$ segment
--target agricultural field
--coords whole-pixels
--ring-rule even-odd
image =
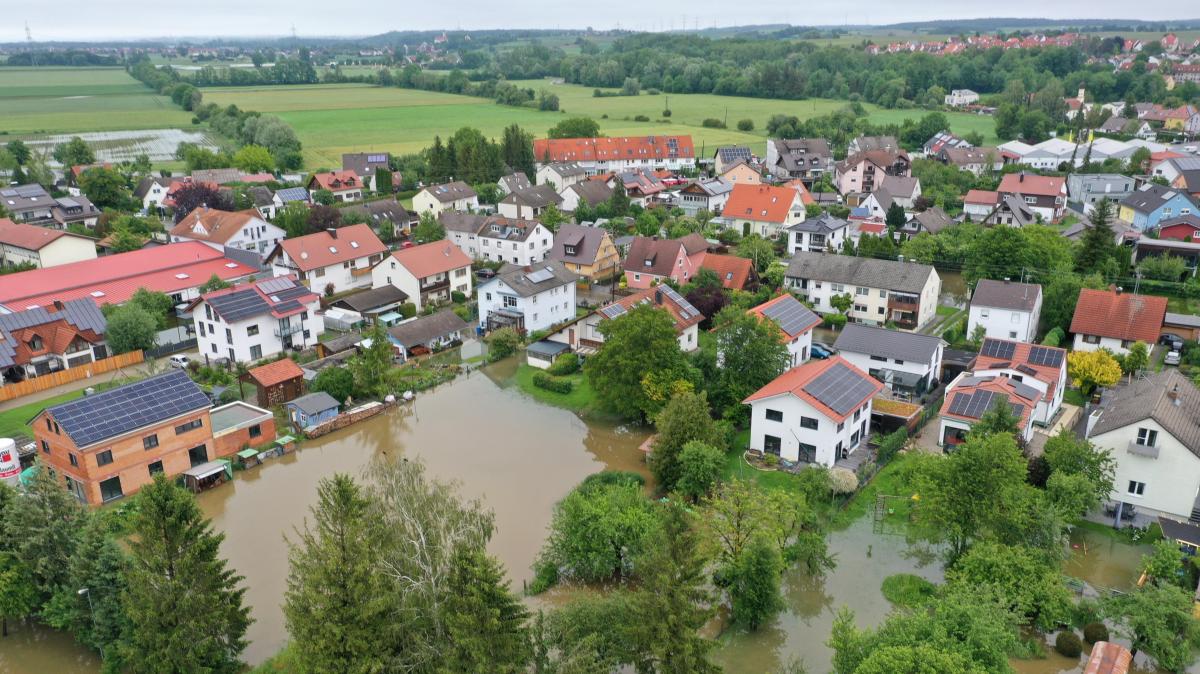
[[[8,68],[0,68],[0,136],[23,137],[60,133],[71,134],[93,131],[112,131],[191,126],[191,115],[181,110],[167,99],[156,95],[120,68],[80,68],[66,67]]]
[[[278,115],[291,124],[304,144],[306,165],[311,168],[338,166],[342,153],[372,149],[404,154],[428,147],[435,135],[448,136],[461,126],[473,126],[492,137],[498,137],[505,126],[516,123],[539,137],[566,115],[582,115],[597,118],[605,135],[692,134],[699,151],[706,153],[719,144],[747,144],[760,153],[765,152],[765,123],[772,114],[788,114],[804,118],[826,114],[846,105],[843,101],[819,100],[789,101],[694,94],[593,98],[591,88],[539,80],[513,82],[520,86],[551,91],[559,96],[562,112],[554,113],[498,105],[487,99],[423,91],[352,84],[218,88],[204,90],[205,101]],[[961,113],[948,113],[953,130],[962,133],[979,130],[990,143],[995,141],[991,118]],[[925,114],[920,110],[885,110],[867,105],[873,119],[890,122]],[[727,114],[729,129],[704,128],[700,125],[705,118],[725,119]],[[757,130],[747,133],[735,130],[736,121],[745,118],[753,119]],[[660,118],[668,98],[672,114],[669,120]],[[650,122],[632,121],[638,115],[646,115]]]

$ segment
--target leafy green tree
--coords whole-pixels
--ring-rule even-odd
[[[731,601],[734,621],[754,631],[785,606],[780,591],[784,562],[775,543],[763,536],[756,536],[747,546],[727,571],[726,581]]]
[[[3,510],[4,518],[0,524],[6,542],[4,547],[14,558],[17,567],[33,581],[39,607],[49,600],[52,595],[70,585],[69,574],[70,564],[78,547],[79,533],[86,517],[86,510],[45,467],[38,469],[20,498],[10,498]]]
[[[1185,557],[1177,542],[1170,540],[1160,540],[1155,542],[1153,552],[1143,556],[1143,563],[1142,570],[1155,584],[1182,585],[1186,590],[1186,574],[1182,573],[1184,571]]]
[[[238,587],[244,579],[229,569],[218,553],[224,534],[215,533],[210,522],[204,518],[193,496],[160,474],[137,493],[129,542],[132,561],[126,573],[123,603],[130,624],[121,647],[129,672],[193,671],[236,672],[243,668],[239,658],[246,645],[245,633],[250,621],[248,608],[243,604],[244,589]]]
[[[131,194],[125,178],[116,170],[99,167],[95,167],[86,170],[79,176],[79,186],[82,191],[94,205],[102,209],[131,210]]]
[[[1023,546],[1011,546],[993,542],[980,542],[970,548],[947,572],[947,581],[986,590],[1005,607],[1022,616],[1031,624],[1043,629],[1052,629],[1054,625],[1069,620],[1072,606],[1072,595],[1063,582],[1057,559]]]
[[[752,540],[760,535],[773,542],[787,564],[800,562],[811,575],[818,575],[834,567],[833,559],[828,553],[823,533],[808,499],[802,493],[763,488],[754,482],[736,479],[721,484],[714,495],[705,502],[704,521],[707,534],[716,550],[719,566],[727,568],[735,564]],[[828,493],[828,474],[813,468],[811,474],[824,476],[825,480],[818,489]]]
[[[788,369],[791,358],[779,327],[774,321],[764,320],[737,307],[725,307],[714,319],[719,366],[714,386],[714,404],[728,418],[743,420],[748,419],[748,410],[742,401]]]
[[[28,568],[11,553],[3,552],[0,556],[0,637],[8,637],[8,620],[22,620],[34,614],[38,607],[38,597],[34,580]]]
[[[552,232],[556,232],[561,224],[566,222],[567,218],[563,214],[554,204],[549,204],[543,211],[538,220],[548,229]]]
[[[1080,289],[1085,287],[1094,288],[1104,287],[1103,281],[1097,276],[1082,277],[1074,273],[1058,273],[1047,279],[1043,284],[1043,306],[1039,326],[1040,333],[1048,333],[1056,327],[1065,332],[1069,329],[1078,299]]]
[[[1143,277],[1154,280],[1178,282],[1189,274],[1189,268],[1186,261],[1181,257],[1173,255],[1156,255],[1147,257],[1139,263],[1137,269]]]
[[[757,234],[752,234],[740,240],[735,250],[737,256],[752,260],[758,273],[764,273],[775,263],[776,257],[773,244]]]
[[[349,360],[347,366],[354,379],[356,392],[362,397],[386,395],[386,375],[392,365],[394,350],[388,334],[381,323],[375,323],[364,335],[364,339],[369,339],[371,344]]]
[[[379,167],[375,169],[374,178],[375,192],[382,194],[391,194],[394,192],[393,179],[393,173],[388,168]]]
[[[911,646],[889,646],[873,650],[854,670],[854,674],[891,674],[897,672],[908,672],[924,674],[982,674],[986,671],[959,654],[935,648],[925,644],[915,644]]]
[[[456,556],[453,570],[447,584],[446,623],[450,646],[444,653],[444,661],[438,671],[447,674],[516,674],[525,672],[532,656],[530,633],[527,623],[530,615],[521,602],[510,592],[501,567],[495,560],[481,550],[460,550]]]
[[[588,117],[570,117],[559,122],[548,131],[548,137],[552,139],[577,138],[592,138],[600,136],[599,124],[595,119]]]
[[[902,227],[906,221],[906,215],[904,209],[900,204],[894,202],[888,206],[885,216],[885,223],[889,231],[893,233]]]
[[[643,494],[639,486],[632,484],[611,484],[595,486],[585,483],[572,491],[555,507],[548,538],[537,563],[539,577],[554,578],[559,576],[590,582],[625,578],[635,572],[635,563],[641,551],[645,549],[656,526],[657,517],[652,504]]]
[[[706,393],[686,391],[675,394],[654,419],[656,431],[649,460],[650,467],[662,491],[671,491],[676,489],[683,473],[681,454],[689,443],[699,442],[717,448],[723,448],[725,444],[721,428],[711,419]]]
[[[22,166],[29,161],[32,153],[27,144],[20,140],[14,140],[8,142],[5,147],[15,160],[18,165]]]
[[[353,397],[355,390],[354,375],[349,368],[338,366],[331,366],[322,369],[308,386],[312,392],[323,391],[341,403]]]
[[[68,571],[68,584],[59,590],[43,612],[43,618],[51,626],[71,632],[82,643],[103,653],[107,670],[119,670],[121,661],[119,643],[128,623],[121,602],[125,578],[124,573],[128,560],[125,552],[110,534],[100,516],[90,516],[84,524],[75,553]]]
[[[1115,385],[1120,379],[1122,372],[1119,364],[1112,354],[1104,350],[1094,351],[1074,351],[1068,354],[1068,376],[1071,380],[1073,385],[1080,388],[1084,395],[1090,395],[1096,387],[1109,387]]]
[[[420,243],[426,243],[445,239],[446,235],[446,231],[444,227],[431,212],[422,213],[418,223],[412,230],[412,238]]]
[[[259,145],[248,144],[242,147],[233,155],[233,165],[243,172],[250,174],[271,172],[275,166],[275,160],[268,149]]]
[[[128,303],[140,307],[156,319],[158,330],[167,328],[168,315],[173,309],[175,305],[168,294],[143,288],[139,288],[133,294]]]
[[[310,208],[303,202],[291,202],[277,212],[273,222],[285,231],[287,238],[296,238],[311,233],[308,222]]]
[[[628,418],[650,417],[670,398],[656,395],[645,386],[645,382],[666,382],[668,391],[688,388],[696,376],[686,357],[679,348],[674,321],[667,312],[651,304],[643,303],[616,319],[603,321],[598,328],[604,337],[602,348],[585,362],[584,370],[601,404],[609,410]],[[682,381],[685,386],[675,386]]]
[[[231,287],[232,284],[222,279],[215,273],[200,287],[201,293],[206,293]]]
[[[118,226],[113,228],[110,238],[110,248],[115,253],[123,253],[141,249],[146,244],[147,238],[134,232],[127,228]]]
[[[971,435],[980,437],[992,434],[1005,434],[1015,438],[1019,431],[1020,418],[1013,410],[1006,398],[994,403],[971,428]]]
[[[1123,372],[1127,374],[1135,374],[1140,371],[1145,369],[1149,364],[1149,348],[1146,343],[1139,341],[1130,346],[1128,353],[1120,360],[1120,365]]]
[[[847,313],[853,305],[853,296],[848,293],[837,295],[832,295],[829,300],[831,306],[835,309],[843,314]]]
[[[1181,672],[1195,662],[1195,649],[1200,648],[1200,625],[1193,613],[1192,593],[1175,585],[1151,583],[1125,594],[1114,594],[1101,605],[1104,615],[1114,622],[1116,633],[1130,640],[1132,653],[1146,652],[1159,667],[1168,671]]]
[[[1113,216],[1113,205],[1109,199],[1101,199],[1095,206],[1091,216],[1091,226],[1086,229],[1076,253],[1076,269],[1081,273],[1088,273],[1109,268],[1110,262],[1116,260],[1117,246],[1111,224]]]
[[[508,357],[517,352],[521,345],[521,337],[514,328],[506,327],[494,331],[488,335],[486,342],[489,350],[489,354],[493,360],[497,360]]]
[[[106,339],[114,354],[119,354],[140,349],[147,350],[154,346],[157,329],[157,320],[136,304],[128,303],[115,309],[107,318]]]
[[[96,160],[94,152],[82,138],[75,136],[66,142],[56,145],[53,151],[53,158],[65,167],[69,168],[75,166],[93,164]]]
[[[613,193],[603,205],[606,206],[611,217],[618,218],[626,216],[630,211],[630,200],[622,183],[618,182],[614,187]]]
[[[708,496],[717,482],[724,468],[725,456],[723,452],[714,446],[698,441],[692,441],[685,444],[679,454],[679,477],[676,483],[677,491],[687,497],[694,503],[702,497]]]
[[[536,164],[533,149],[533,135],[522,130],[520,126],[514,124],[505,128],[501,141],[501,156],[504,163],[514,171],[524,172],[527,177],[535,176]]]
[[[312,519],[290,544],[288,586],[283,607],[296,664],[306,672],[375,672],[384,670],[387,654],[380,646],[379,635],[388,622],[389,603],[385,578],[377,570],[382,555],[376,536],[380,522],[362,488],[347,475],[336,474],[319,482],[317,504],[311,508]]]

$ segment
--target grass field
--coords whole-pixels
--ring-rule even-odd
[[[191,115],[181,110],[167,99],[154,94],[120,68],[0,68],[0,134],[15,136],[182,127],[190,127]]]
[[[606,135],[691,134],[701,154],[709,154],[719,144],[747,144],[760,153],[765,152],[766,121],[773,114],[786,114],[806,118],[827,114],[842,107],[846,102],[821,99],[790,101],[695,94],[593,98],[591,88],[573,85],[553,85],[545,80],[514,82],[520,86],[551,91],[560,97],[561,112],[554,113],[499,105],[486,99],[433,92],[352,84],[204,89],[205,100],[278,115],[294,127],[304,145],[307,168],[337,167],[342,153],[371,149],[411,154],[428,146],[436,134],[446,137],[462,126],[472,126],[493,137],[498,137],[506,126],[515,123],[539,137],[565,116],[580,115],[595,117]],[[978,130],[990,142],[995,142],[992,119],[963,113],[948,113],[953,131],[963,134]],[[886,110],[867,105],[874,121],[896,122],[925,113],[919,110]],[[713,129],[700,126],[705,118],[727,118],[730,129]],[[757,130],[747,133],[734,130],[737,120],[751,118]],[[659,121],[668,98],[673,117]],[[641,114],[655,121],[632,121]]]

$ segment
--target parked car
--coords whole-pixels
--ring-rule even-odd
[[[1184,345],[1184,340],[1176,335],[1170,334],[1162,334],[1159,339],[1159,344],[1169,346],[1174,351],[1181,351]]]
[[[1172,350],[1165,356],[1164,363],[1167,365],[1178,366],[1181,361],[1181,355],[1180,351],[1176,350]]]
[[[474,272],[477,279],[490,279],[496,277],[496,272],[489,268],[481,268]]]
[[[833,355],[833,351],[828,347],[819,343],[813,343],[811,347],[811,357],[818,359],[828,359]]]
[[[184,369],[188,368],[189,360],[186,355],[174,355],[169,357],[169,364],[173,367]]]

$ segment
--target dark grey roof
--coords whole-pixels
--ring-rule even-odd
[[[60,311],[52,312],[45,307],[38,307],[8,314],[0,314],[0,367],[6,367],[15,364],[15,351],[12,331],[46,324],[62,319],[79,330],[90,330],[98,334],[104,334],[106,330],[106,319],[92,298],[81,298],[64,302]]]
[[[833,346],[839,351],[879,356],[894,359],[924,363],[930,362],[939,347],[946,343],[938,337],[916,333],[903,332],[857,323],[847,323]]]
[[[977,306],[1031,312],[1041,295],[1041,286],[1037,284],[1031,284],[1007,281],[1000,281],[989,279],[981,279],[977,285],[971,299],[972,306]]]
[[[342,158],[342,170],[352,171],[361,178],[365,180],[373,176],[377,168],[389,169],[390,163],[390,154],[386,152],[370,152],[366,153],[343,153]]]
[[[500,178],[499,183],[510,193],[531,187],[532,183],[526,174],[518,171]]]
[[[790,294],[785,294],[765,307],[757,310],[762,316],[771,320],[776,323],[787,337],[792,338],[820,324],[822,319],[806,306]]]
[[[4,205],[10,212],[18,211],[24,208],[37,207],[51,207],[54,202],[48,192],[38,184],[27,184],[15,186],[0,188],[0,204]]]
[[[570,350],[570,346],[564,343],[546,340],[542,340],[531,344],[526,347],[526,351],[532,354],[553,357]]]
[[[136,198],[143,199],[150,191],[153,185],[157,184],[163,187],[169,187],[172,179],[159,176],[148,176],[141,179],[133,193]]]
[[[729,193],[733,190],[734,184],[722,177],[707,179],[701,179],[695,182],[683,189],[684,192],[701,192],[709,198]]]
[[[1120,201],[1120,205],[1128,207],[1139,212],[1151,212],[1161,207],[1174,198],[1181,195],[1191,201],[1190,197],[1184,192],[1156,184],[1147,184]]]
[[[752,152],[750,148],[746,146],[725,146],[717,148],[716,155],[722,163],[733,163],[743,160],[748,161],[752,159]]]
[[[552,260],[546,260],[530,267],[525,267],[509,264],[500,270],[496,277],[487,283],[502,281],[517,294],[522,297],[530,297],[551,288],[562,286],[569,283],[574,283],[579,279],[577,275],[567,270],[560,262]]]
[[[332,304],[336,307],[345,308],[360,313],[368,313],[378,308],[405,302],[408,298],[407,294],[394,285],[386,284],[380,287],[362,291],[342,298]]]
[[[171,418],[211,407],[211,401],[201,388],[181,369],[170,372],[48,408],[46,409],[77,446],[81,448],[137,430],[158,424]]]
[[[505,204],[517,204],[537,208],[541,208],[551,205],[560,205],[563,200],[551,185],[544,184],[514,191],[503,198],[500,203]]]
[[[993,214],[1002,209],[1005,209],[1013,215],[1014,224],[1022,226],[1036,222],[1036,217],[1034,213],[1019,195],[1013,194],[1003,194],[1000,198],[1000,204],[993,210]]]
[[[857,369],[849,366],[846,362],[838,361],[801,388],[803,391],[819,401],[840,415],[848,414],[867,397],[873,394],[878,389],[876,381]]]
[[[377,227],[381,222],[389,222],[395,225],[406,226],[411,220],[409,212],[396,199],[383,199],[355,204],[345,207],[343,211],[362,213],[370,224]]]
[[[316,414],[331,409],[335,409],[339,407],[338,401],[324,391],[317,391],[297,398],[287,403],[287,405],[296,407],[307,414]]]
[[[555,234],[552,249],[549,254],[550,259],[581,264],[594,264],[600,246],[607,234],[606,230],[596,227],[588,227],[572,224],[563,224]],[[565,249],[569,244],[575,250],[575,254],[568,254]]]
[[[1153,419],[1195,455],[1200,456],[1200,390],[1187,378],[1174,369],[1168,369],[1110,391],[1112,399],[1104,408],[1091,433],[1091,437],[1122,428],[1149,418]],[[1170,398],[1173,391],[1177,400]]]
[[[1200,316],[1167,312],[1164,319],[1164,325],[1173,325],[1191,327],[1200,327]]]
[[[911,262],[904,262],[813,252],[798,252],[793,257],[786,272],[787,277],[817,280],[918,294],[923,290],[930,275],[936,273],[932,266]]]
[[[556,172],[559,176],[564,178],[579,175],[583,175],[587,173],[586,169],[576,162],[558,162],[547,165],[548,168]]]
[[[577,193],[580,200],[590,206],[594,206],[609,199],[615,191],[605,182],[597,180],[586,180],[575,184],[569,188]]]
[[[924,211],[916,213],[913,218],[920,226],[922,230],[935,234],[948,227],[956,222],[939,207],[935,206]]]
[[[450,309],[445,309],[434,314],[422,317],[391,327],[388,331],[392,338],[407,348],[423,345],[437,338],[468,329],[468,324]]]
[[[455,181],[441,185],[432,185],[422,190],[427,192],[441,203],[446,203],[464,199],[468,199],[476,196],[476,192],[468,185],[464,182],[460,181]]]
[[[439,223],[447,230],[452,231],[459,231],[472,234],[477,234],[485,225],[488,219],[487,215],[447,210],[439,213],[438,218]]]
[[[816,156],[819,160],[816,168],[824,168],[832,156],[827,140],[813,138],[815,139],[779,139],[772,141],[775,145],[778,155],[778,164],[783,166],[787,171],[802,171],[814,168],[806,161]]]
[[[919,179],[915,177],[897,176],[885,175],[880,184],[881,188],[886,190],[894,196],[898,195],[903,197],[910,198],[916,192],[919,185]]]
[[[787,228],[790,231],[820,233],[832,233],[840,229],[848,227],[849,223],[845,220],[834,216],[827,212],[823,212],[822,214],[814,218],[807,219],[802,222],[792,225]]]
[[[246,190],[253,201],[255,207],[260,207],[273,205],[273,199],[274,195],[268,187],[260,185],[255,185],[250,187]]]
[[[291,187],[278,190],[275,194],[284,204],[296,201],[310,201],[310,196],[307,189],[303,187]]]

